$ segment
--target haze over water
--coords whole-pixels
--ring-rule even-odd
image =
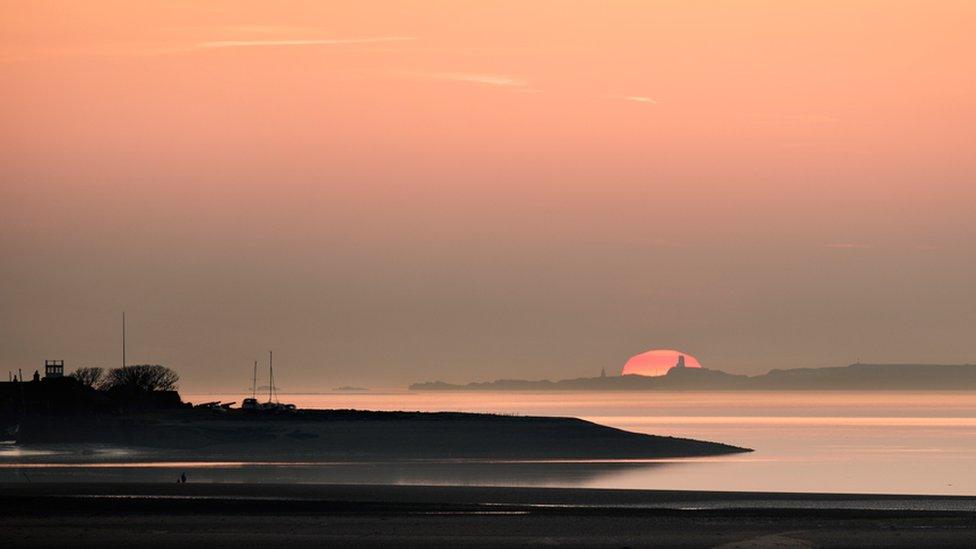
[[[575,486],[629,488],[946,494],[976,494],[976,479],[971,468],[976,459],[976,395],[969,393],[838,392],[588,393],[418,393],[287,395],[286,399],[303,407],[357,408],[380,410],[462,411],[581,417],[594,422],[636,432],[711,440],[753,448],[754,453],[715,458],[670,460],[666,466],[629,467],[602,473],[592,478],[555,477],[550,483]],[[187,395],[187,399],[212,399],[208,396]],[[433,475],[428,482],[448,482]],[[213,399],[228,399],[227,395],[213,395]]]
[[[753,448],[755,453],[714,458],[670,460],[666,466],[632,467],[604,472],[592,478],[556,478],[551,483],[586,487],[942,494],[976,494],[972,464],[976,458],[976,395],[965,393],[758,392],[680,393],[491,393],[465,392],[461,393],[423,393],[287,395],[287,400],[303,407],[362,408],[380,410],[459,411],[509,413],[531,415],[573,416],[636,432],[711,440]],[[190,400],[210,396],[187,395]],[[213,399],[229,398],[224,395],[213,395]]]
[[[976,395],[969,393],[848,392],[576,393],[417,393],[391,392],[358,394],[288,394],[281,398],[305,408],[350,408],[380,410],[457,411],[576,417],[636,432],[711,440],[754,448],[754,453],[723,457],[636,462],[565,463],[489,463],[483,462],[299,464],[271,464],[258,466],[182,464],[169,467],[155,462],[151,467],[112,467],[106,465],[133,459],[151,463],[152,454],[127,455],[116,449],[99,449],[82,459],[103,461],[99,468],[27,468],[34,480],[166,480],[189,468],[195,481],[298,482],[589,487],[598,488],[824,492],[976,495],[976,477],[971,466],[976,460]],[[11,481],[18,473],[10,464],[20,461],[57,462],[57,455],[27,457],[0,450],[0,475]],[[186,394],[192,402],[241,400],[242,394]]]

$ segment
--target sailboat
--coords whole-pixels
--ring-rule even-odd
[[[252,379],[252,397],[243,399],[241,407],[242,410],[253,411],[259,410],[261,407],[256,397],[256,390],[257,362],[255,360]]]
[[[264,411],[279,412],[291,412],[297,409],[294,404],[283,404],[278,401],[277,392],[274,381],[273,360],[273,352],[269,351],[269,383],[268,402],[259,405],[259,409]],[[254,397],[256,402],[256,393]]]

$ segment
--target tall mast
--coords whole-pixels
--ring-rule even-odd
[[[273,351],[269,351],[269,398],[268,403],[272,402],[274,386],[273,365]]]
[[[123,310],[122,317],[122,365],[124,369],[126,366],[126,334],[125,317],[125,313]]]
[[[257,365],[257,361],[254,361],[254,365],[252,381],[252,398],[256,399],[256,385]]]

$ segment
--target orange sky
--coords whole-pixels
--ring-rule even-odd
[[[435,378],[568,377],[616,370],[629,356],[654,347],[685,348],[709,367],[748,372],[777,367],[888,360],[976,361],[974,274],[976,138],[976,5],[971,2],[540,2],[91,2],[3,2],[0,11],[0,368],[10,369],[56,357],[78,365],[116,361],[117,313],[126,308],[135,329],[133,357],[172,364],[199,388],[213,388],[242,370],[272,346],[311,384],[398,383]]]

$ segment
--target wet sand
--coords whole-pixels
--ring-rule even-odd
[[[0,542],[7,546],[50,547],[57,546],[142,547],[359,546],[487,547],[556,545],[584,547],[976,547],[976,497],[895,496],[467,487],[214,484],[139,484],[25,483],[0,485]]]

